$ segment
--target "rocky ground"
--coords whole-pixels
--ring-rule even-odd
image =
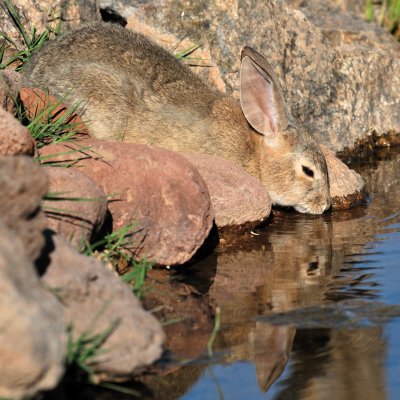
[[[15,62],[3,72],[0,82],[0,284],[3,290],[0,300],[0,364],[0,397],[23,398],[57,386],[66,369],[68,331],[76,341],[83,335],[94,335],[109,331],[101,344],[102,350],[90,360],[94,379],[119,381],[129,379],[161,356],[164,342],[179,353],[179,336],[191,334],[194,357],[205,346],[212,323],[213,309],[196,300],[196,295],[187,287],[174,282],[170,296],[149,294],[143,302],[148,310],[163,306],[158,318],[170,319],[183,304],[185,323],[173,328],[166,328],[167,338],[160,324],[152,314],[144,310],[128,285],[98,259],[80,254],[82,243],[94,243],[107,232],[131,226],[124,249],[131,256],[152,261],[160,267],[187,265],[200,258],[204,248],[227,233],[247,230],[268,220],[272,208],[267,189],[236,164],[207,155],[185,154],[131,143],[99,141],[82,135],[66,142],[41,146],[33,140],[27,128],[16,119],[17,111],[14,100],[20,96],[31,116],[38,113],[32,100],[39,92],[19,87]],[[210,67],[193,67],[203,78],[237,98],[238,90],[239,51],[243,44],[249,44],[261,51],[274,64],[293,118],[307,127],[321,145],[328,164],[331,195],[335,209],[351,207],[364,198],[364,181],[336,157],[334,151],[352,148],[360,141],[400,130],[400,56],[400,45],[381,30],[338,8],[291,1],[291,6],[273,1],[261,2],[255,9],[252,2],[216,2],[212,6],[188,2],[118,2],[75,0],[62,9],[76,24],[106,15],[148,35],[170,50],[178,42],[181,49],[200,42],[203,46],[192,54]],[[23,23],[43,30],[51,17],[60,12],[61,2],[15,2]],[[0,23],[10,37],[17,41],[21,39],[8,13],[1,8]],[[156,269],[149,274],[162,293],[170,272]],[[61,28],[68,29],[74,24],[68,23]]]

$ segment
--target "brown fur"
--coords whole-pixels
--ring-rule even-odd
[[[230,160],[242,166],[252,175],[260,179],[267,187],[274,202],[283,205],[293,206],[301,212],[320,213],[329,207],[330,203],[326,163],[319,149],[307,134],[294,127],[283,118],[284,106],[276,81],[272,78],[276,107],[272,106],[272,113],[280,118],[279,128],[272,127],[274,137],[272,143],[264,132],[258,132],[249,125],[239,105],[231,98],[209,87],[173,56],[141,35],[110,24],[94,24],[85,26],[50,43],[34,56],[24,71],[24,86],[47,88],[50,94],[58,98],[68,105],[79,103],[83,118],[88,124],[91,135],[100,139],[124,140],[147,144],[184,152],[188,151],[216,155]],[[305,175],[301,168],[304,163],[315,172],[314,178]],[[271,74],[270,68],[261,55],[255,55],[263,60],[267,81]],[[248,48],[249,57],[257,53]]]

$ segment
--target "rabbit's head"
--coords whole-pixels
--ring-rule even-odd
[[[259,161],[259,176],[268,189],[274,204],[286,206],[292,206],[298,211],[303,213],[320,214],[329,208],[331,203],[329,189],[328,171],[325,159],[319,147],[304,129],[295,125],[289,118],[279,85],[273,72],[265,58],[249,47],[245,47],[242,52],[241,79],[241,105],[243,113],[248,122],[256,132],[254,136],[256,150]]]

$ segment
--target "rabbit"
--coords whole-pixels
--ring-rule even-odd
[[[210,87],[171,54],[142,35],[118,26],[106,23],[93,23],[82,27],[48,43],[27,62],[23,74],[23,86],[43,89],[69,106],[79,104],[83,120],[88,121],[88,129],[91,136],[100,139],[129,141],[166,148],[180,152],[195,152],[218,156],[232,161],[263,182],[270,194],[273,204],[293,207],[301,213],[321,214],[331,206],[327,165],[319,148],[305,130],[297,126],[289,119],[282,93],[272,69],[264,57],[248,46],[244,48],[241,55],[240,86],[240,105],[232,98]]]

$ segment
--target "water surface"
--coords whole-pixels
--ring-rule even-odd
[[[308,216],[295,213],[276,213],[270,223],[263,228],[239,238],[235,243],[221,245],[210,255],[191,268],[190,284],[197,285],[209,302],[220,307],[222,325],[213,344],[213,357],[194,360],[188,365],[163,377],[162,391],[158,393],[159,385],[152,386],[153,398],[208,399],[388,399],[400,399],[400,168],[400,152],[398,148],[379,152],[373,160],[360,160],[352,166],[365,178],[370,196],[367,204],[347,211],[337,211],[321,216]],[[173,383],[168,391],[169,378]]]

